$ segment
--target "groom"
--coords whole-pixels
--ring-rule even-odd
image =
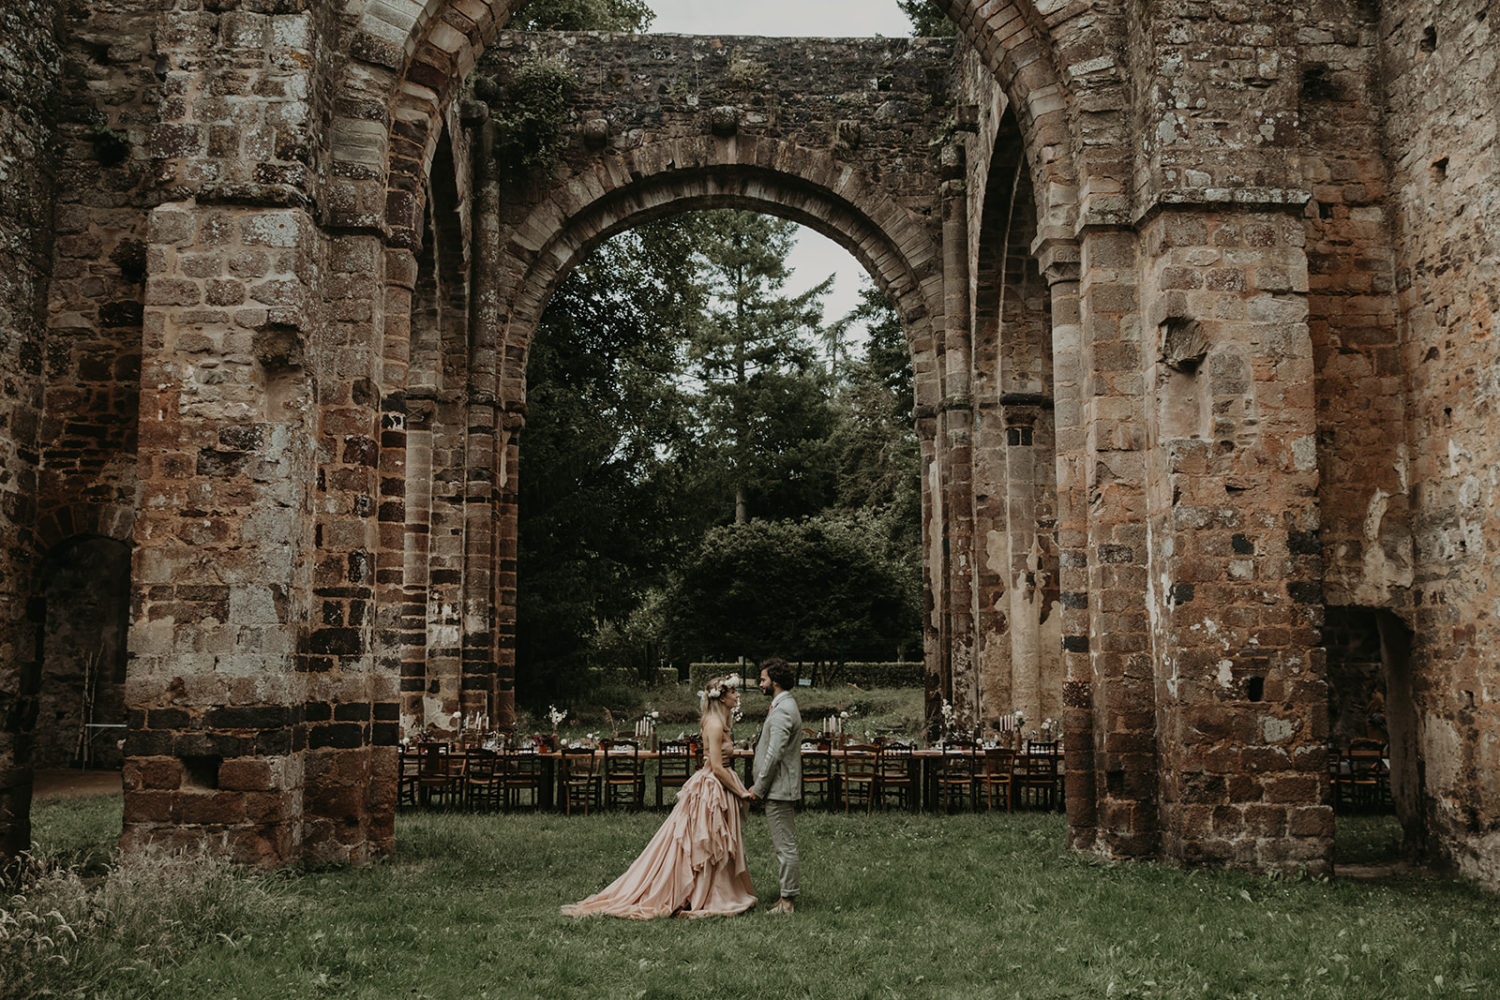
[[[779,864],[780,899],[768,912],[791,914],[794,910],[794,901],[799,893],[799,861],[795,837],[795,807],[801,796],[800,711],[790,692],[795,683],[794,673],[784,659],[773,658],[762,661],[759,684],[762,692],[773,698],[756,747],[753,764],[754,782],[751,792],[754,798],[763,801],[773,845]]]

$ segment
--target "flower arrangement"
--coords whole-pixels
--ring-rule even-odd
[[[741,683],[739,675],[730,674],[718,679],[705,690],[701,690],[697,692],[699,699],[716,700],[724,696],[726,692],[738,689]]]
[[[944,732],[952,732],[957,727],[957,712],[953,705],[944,697],[941,707],[941,713]]]
[[[567,712],[549,704],[547,716],[551,723],[555,734],[558,727],[567,717]]]

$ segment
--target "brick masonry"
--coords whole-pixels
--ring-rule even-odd
[[[980,722],[1019,706],[1033,719],[1062,716],[1068,739],[1070,843],[1111,856],[1320,873],[1331,866],[1328,748],[1351,729],[1349,684],[1385,686],[1396,798],[1411,847],[1500,885],[1496,634],[1493,316],[1500,303],[1493,1],[1290,2],[946,0],[959,42],[504,35],[510,0],[19,3],[0,14],[0,458],[0,852],[25,845],[31,766],[65,750],[82,655],[129,635],[104,711],[127,722],[125,845],[221,835],[246,862],[363,861],[392,849],[397,720],[447,725],[454,711],[507,716],[513,705],[516,484],[522,466],[528,338],[555,282],[596,240],[657,214],[721,204],[763,208],[816,227],[846,245],[897,303],[912,343],[923,466],[929,696]],[[567,117],[563,156],[546,176],[513,177],[495,164],[490,118],[517,63],[540,56],[566,63],[582,84]]]

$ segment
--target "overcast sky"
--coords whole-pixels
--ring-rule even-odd
[[[908,36],[911,32],[910,23],[894,0],[647,0],[656,13],[651,32],[690,34],[729,34],[789,37]],[[864,271],[846,250],[812,230],[802,228],[798,245],[788,260],[794,274],[787,290],[795,295],[831,274],[837,275],[833,291],[824,301],[827,323],[848,313],[856,304]]]
[[[746,35],[835,37],[884,35],[903,36],[910,34],[910,23],[893,0],[646,0],[657,16],[651,27],[652,32],[692,34],[742,34]]]

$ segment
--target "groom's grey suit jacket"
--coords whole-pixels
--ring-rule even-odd
[[[762,800],[797,801],[801,796],[801,719],[798,707],[790,692],[783,691],[773,699],[756,747],[753,765],[755,795]]]

